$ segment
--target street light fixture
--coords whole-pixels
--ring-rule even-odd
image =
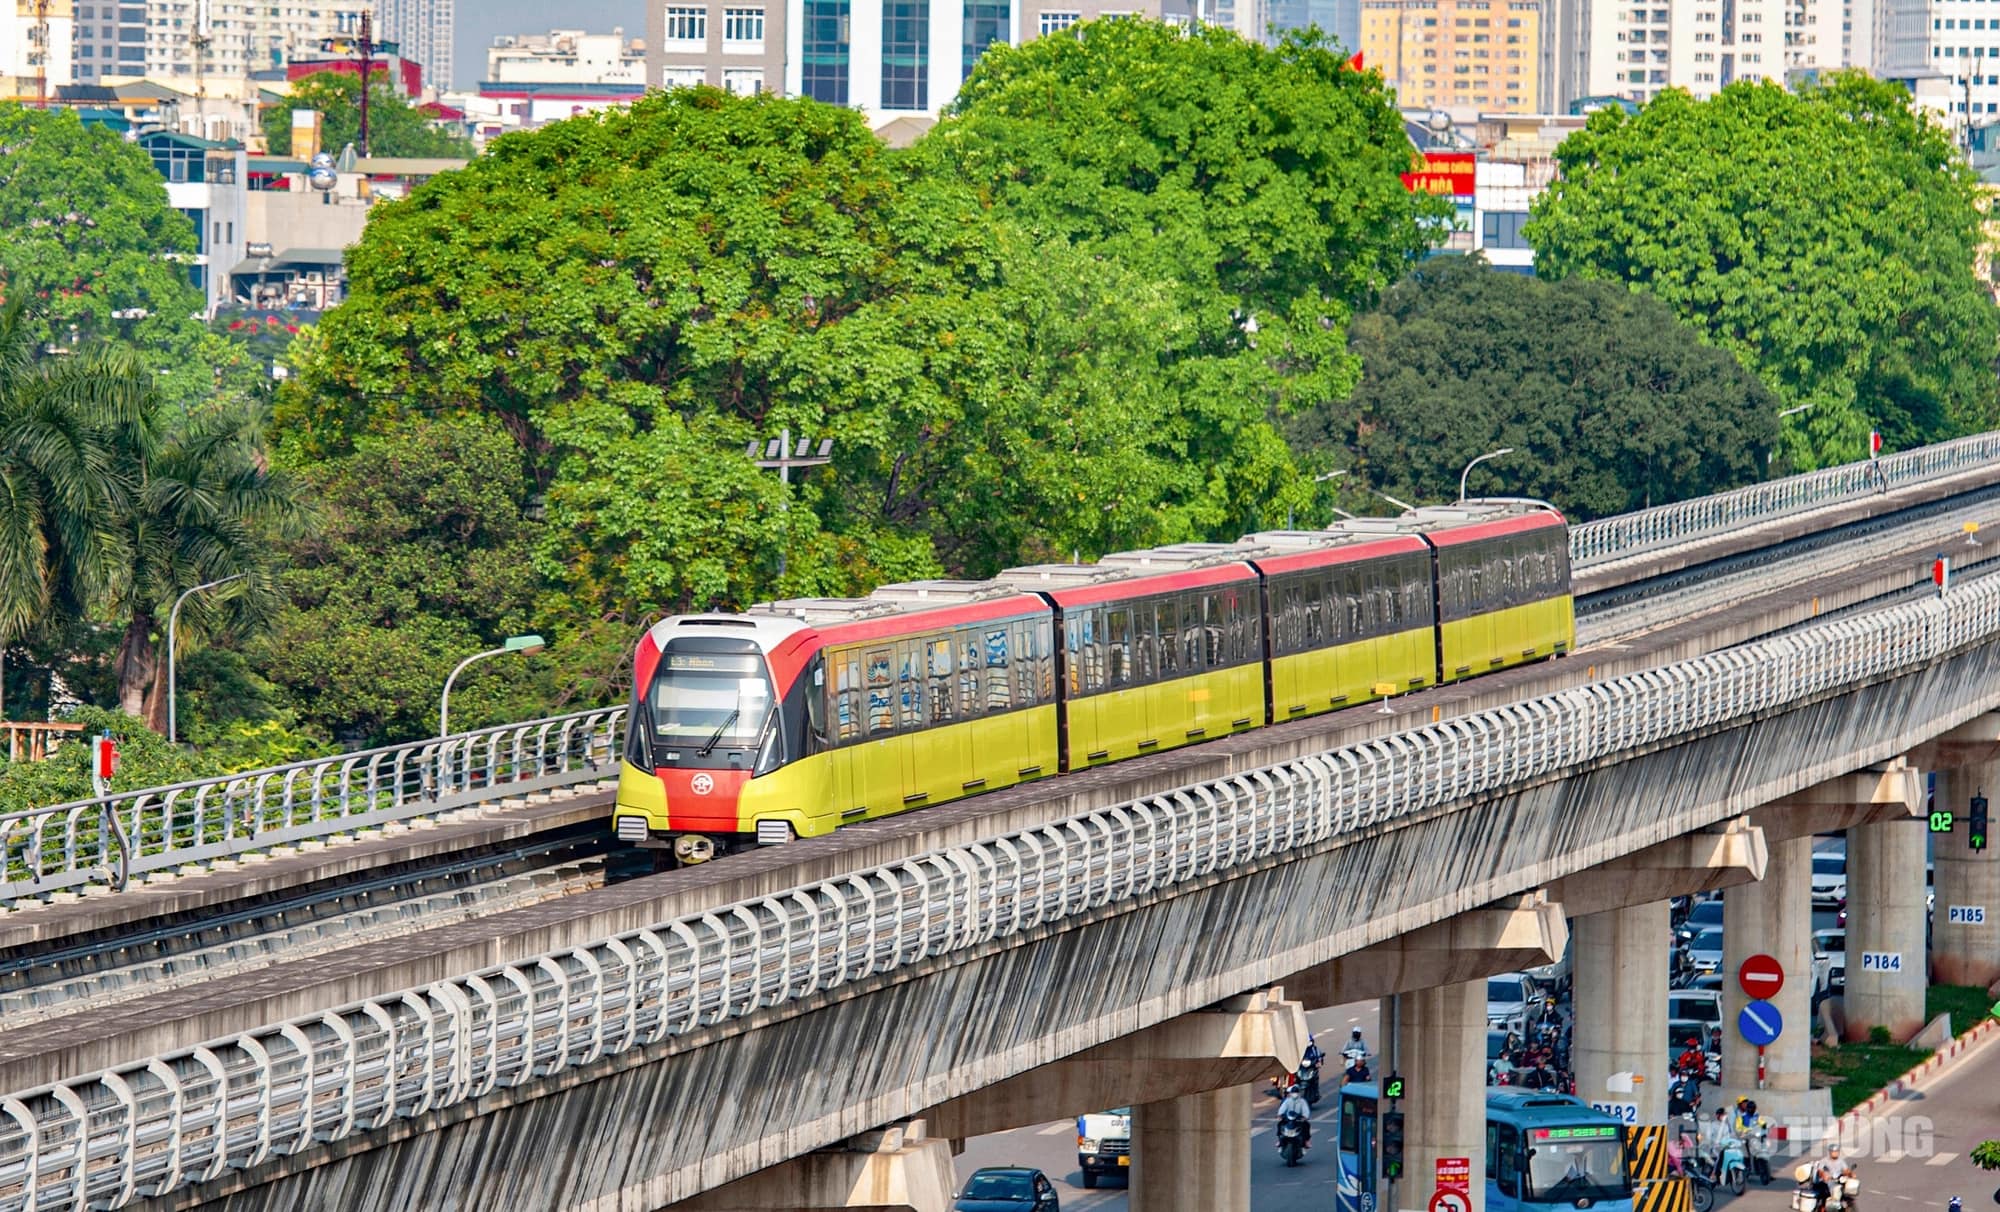
[[[1468,463],[1461,473],[1460,489],[1457,502],[1462,503],[1466,500],[1467,480],[1471,469],[1484,461],[1513,453],[1515,448],[1499,448],[1476,457]]]
[[[1815,406],[1816,401],[1781,410],[1777,415],[1781,418],[1787,417],[1807,410]]]
[[[445,682],[440,703],[440,737],[448,736],[448,701],[455,678],[467,667],[478,660],[495,655],[518,652],[524,655],[532,655],[543,650],[546,645],[542,636],[534,634],[509,637],[501,646],[468,656],[456,666]]]
[[[237,574],[193,587],[179,595],[171,609],[167,639],[169,740],[170,745],[177,742],[177,719],[176,650],[178,613],[183,603],[193,594],[245,578],[249,574]]]
[[[746,453],[761,468],[779,469],[781,484],[788,486],[781,500],[781,512],[788,510],[790,469],[822,465],[831,462],[832,438],[821,439],[815,454],[811,438],[801,438],[794,451],[790,430],[786,427],[779,438],[770,439],[765,446],[764,457],[758,458],[758,442],[753,439],[747,444]],[[785,551],[781,546],[778,571],[782,576],[787,567]],[[808,310],[815,305],[808,295]]]
[[[1333,480],[1348,474],[1348,469],[1340,469],[1321,474],[1313,477],[1313,483],[1318,484]],[[1288,508],[1286,529],[1291,530],[1294,525],[1294,509]]]
[[[1417,507],[1404,502],[1378,489],[1370,489],[1373,493],[1406,512],[1415,512]]]

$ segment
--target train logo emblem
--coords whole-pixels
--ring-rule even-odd
[[[713,792],[714,786],[714,779],[705,772],[694,776],[691,782],[691,789],[695,795],[707,795]]]

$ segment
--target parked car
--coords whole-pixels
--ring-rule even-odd
[[[1690,989],[1670,991],[1668,998],[1668,1015],[1670,1020],[1699,1022],[1711,1028],[1719,1028],[1722,1021],[1721,992]],[[1719,979],[1720,974],[1710,974]]]
[[[1815,931],[1812,936],[1812,992],[1816,997],[1838,989],[1844,989],[1845,961],[1845,932],[1843,928],[1831,928]]]
[[[1570,987],[1572,972],[1572,958],[1574,939],[1572,934],[1560,958],[1552,963],[1529,968],[1524,971],[1540,989],[1552,991],[1559,994]]]
[[[1524,973],[1516,972],[1488,978],[1488,1027],[1525,1033],[1537,1016],[1535,1010],[1541,999],[1531,979]]]
[[[1723,961],[1724,933],[1720,925],[1701,930],[1687,943],[1687,950],[1691,964],[1698,973],[1719,972]]]
[[[1844,852],[1819,851],[1814,853],[1812,858],[1811,899],[1813,904],[1829,906],[1844,903],[1846,896],[1846,864]]]
[[[953,1212],[1059,1212],[1059,1200],[1053,1185],[1040,1170],[1027,1167],[984,1167],[972,1173],[952,1205]]]
[[[1711,972],[1698,975],[1689,980],[1683,988],[1690,991],[1711,992],[1719,996],[1723,988],[1724,982],[1723,975],[1719,972]]]
[[[1114,1174],[1129,1178],[1131,1143],[1131,1108],[1120,1108],[1114,1110],[1081,1116],[1077,1122],[1078,1159],[1083,1185],[1086,1189],[1095,1189],[1101,1177]]]

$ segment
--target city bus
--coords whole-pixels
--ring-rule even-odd
[[[1559,1209],[1588,1209],[1592,1212],[1633,1212],[1633,1192],[1626,1160],[1625,1126],[1572,1096],[1518,1088],[1489,1088],[1486,1106],[1486,1204],[1488,1212],[1555,1212]],[[1338,1212],[1377,1212],[1385,1206],[1378,1152],[1379,1087],[1373,1082],[1344,1084],[1340,1091],[1337,1149],[1340,1170],[1337,1191]],[[1401,1199],[1402,1206],[1424,1206],[1432,1178],[1411,1174],[1402,1180],[1425,1188]]]

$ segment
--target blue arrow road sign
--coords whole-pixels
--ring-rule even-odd
[[[1782,1016],[1775,1006],[1768,1001],[1756,1000],[1748,1003],[1740,1012],[1738,1023],[1740,1032],[1747,1042],[1754,1046],[1762,1047],[1771,1044],[1781,1033],[1783,1026]]]

